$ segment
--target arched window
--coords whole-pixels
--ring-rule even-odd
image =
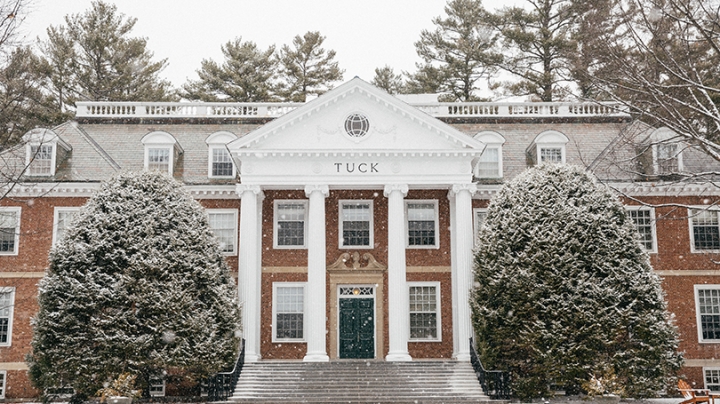
[[[498,133],[493,131],[482,131],[473,137],[486,145],[482,154],[475,164],[474,174],[476,178],[502,178],[503,174],[503,166],[502,147],[505,142],[504,137]]]
[[[234,178],[236,174],[236,169],[226,145],[237,138],[237,136],[227,131],[220,131],[212,134],[205,140],[208,147],[208,178]]]
[[[566,161],[566,145],[569,140],[565,135],[558,131],[551,130],[540,133],[536,138],[528,150],[528,154],[531,164],[564,164]]]
[[[144,163],[145,170],[156,170],[166,172],[172,176],[174,171],[174,165],[178,155],[182,153],[182,149],[175,138],[167,132],[155,131],[144,136],[141,140],[145,148]]]

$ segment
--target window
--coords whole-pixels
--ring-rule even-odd
[[[149,387],[149,393],[151,397],[160,397],[165,396],[165,386],[166,384],[164,378],[161,376],[151,376],[148,381]]]
[[[629,217],[632,221],[638,233],[641,246],[648,252],[656,252],[656,239],[654,209],[646,207],[626,207]]]
[[[156,170],[158,171],[171,173],[170,166],[170,148],[148,148],[147,167],[148,171]]]
[[[714,392],[720,392],[720,368],[703,368],[705,379],[705,386],[704,388]]]
[[[29,176],[51,176],[55,175],[56,167],[56,162],[63,159],[72,148],[65,142],[52,130],[39,128],[35,128],[23,136],[23,140],[26,145],[25,152],[25,162],[27,169],[25,174]]]
[[[150,171],[155,170],[168,173],[169,175],[173,175],[175,162],[176,158],[176,154],[182,154],[182,150],[174,137],[168,133],[157,131],[148,134],[143,137],[142,142],[145,147],[145,161],[144,166],[145,170]]]
[[[502,167],[502,147],[506,140],[499,133],[491,131],[482,131],[473,137],[487,146],[478,160],[475,170],[475,176],[478,178],[500,178],[503,176]]]
[[[720,250],[720,232],[718,218],[718,211],[705,209],[689,209],[692,246],[691,250],[695,251]]]
[[[696,309],[699,342],[720,342],[720,285],[695,285]]]
[[[407,215],[408,247],[414,247],[418,248],[429,247],[438,247],[439,243],[437,238],[438,228],[437,201],[406,201]]]
[[[340,201],[340,247],[371,247],[373,244],[373,216],[372,201]]]
[[[540,147],[540,163],[563,163],[563,149],[560,147]]]
[[[409,283],[409,300],[410,322],[410,340],[419,341],[440,341],[440,309],[439,282],[424,282],[422,283]]]
[[[274,248],[302,248],[306,247],[305,241],[307,201],[303,200],[275,200],[274,225],[274,231],[275,235],[274,244]]]
[[[7,374],[5,370],[0,370],[0,399],[4,399],[5,397],[6,383]]]
[[[55,246],[62,238],[73,217],[79,210],[79,208],[73,207],[56,207],[54,211],[54,228],[52,245]]]
[[[237,210],[232,210],[209,209],[208,214],[209,224],[212,231],[219,240],[222,252],[226,254],[226,255],[235,254],[237,250]]]
[[[528,159],[530,164],[541,164],[545,163],[552,164],[564,164],[566,161],[566,145],[569,140],[565,135],[557,131],[551,131],[541,132],[535,139],[532,145],[527,149]]]
[[[680,165],[681,155],[678,150],[679,148],[677,143],[665,144],[667,143],[663,143],[655,145],[656,151],[655,155],[656,157],[656,174],[665,174],[676,173],[680,171]]]
[[[487,209],[483,208],[478,208],[474,209],[473,208],[474,224],[475,243],[477,246],[479,239],[479,232],[486,218],[487,214]]]
[[[0,346],[11,346],[14,300],[14,288],[3,287],[5,288],[0,288]]]
[[[20,219],[21,207],[0,207],[0,255],[18,255],[18,250],[20,227]]]
[[[305,285],[304,283],[273,283],[273,298],[273,341],[304,341],[304,337]]]
[[[50,176],[54,174],[54,144],[43,144],[41,145],[30,145],[30,152],[28,170],[28,175],[37,176]]]
[[[212,133],[206,140],[208,147],[208,177],[213,178],[234,178],[236,174],[236,170],[229,152],[226,145],[238,137],[232,133],[225,131]]]

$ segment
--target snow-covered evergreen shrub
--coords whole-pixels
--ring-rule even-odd
[[[164,174],[147,172],[143,173],[122,173],[104,183],[79,212],[63,238],[50,253],[48,273],[39,284],[39,312],[33,320],[32,352],[28,357],[31,379],[42,392],[47,387],[72,386],[79,395],[91,395],[123,373],[137,375],[138,385],[146,390],[149,376],[162,375],[165,369],[179,369],[195,380],[225,369],[237,358],[239,315],[233,280],[226,265],[217,240],[211,232],[204,210],[178,183]]]
[[[562,165],[544,165],[526,171],[505,185],[490,204],[484,224],[479,235],[480,241],[475,260],[475,289],[473,293],[473,322],[478,339],[478,349],[486,367],[511,371],[515,393],[522,398],[547,397],[555,387],[570,392],[580,392],[584,382],[612,371],[627,396],[653,396],[671,383],[682,362],[682,356],[678,352],[678,334],[668,312],[658,276],[652,273],[648,257],[639,245],[634,227],[617,197],[581,168]]]

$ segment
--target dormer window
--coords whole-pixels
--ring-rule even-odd
[[[653,170],[656,175],[666,175],[680,172],[683,170],[682,151],[684,147],[679,137],[675,132],[668,128],[664,127],[656,130],[651,133],[649,137],[652,147],[652,152]]]
[[[475,177],[480,178],[502,178],[503,174],[503,170],[502,147],[506,140],[498,133],[490,131],[483,131],[473,137],[486,145],[485,149],[475,165]]]
[[[205,140],[208,147],[208,178],[234,178],[236,175],[236,169],[226,145],[237,138],[234,134],[225,131],[213,133]]]
[[[168,133],[158,131],[148,134],[142,138],[142,142],[145,147],[144,166],[145,170],[150,171],[156,170],[157,171],[165,172],[172,176],[174,171],[174,167],[178,156],[184,152],[173,136]]]
[[[63,159],[58,159],[58,154],[62,157],[72,150],[70,146],[59,138],[57,134],[51,130],[38,128],[30,131],[23,138],[26,145],[26,158],[25,163],[27,168],[25,174],[29,176],[54,176],[56,171],[57,163]]]
[[[538,135],[531,146],[527,149],[528,161],[529,165],[550,164],[564,164],[566,161],[566,146],[568,139],[565,135],[557,131],[547,131]]]

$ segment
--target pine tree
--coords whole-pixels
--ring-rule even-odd
[[[404,85],[402,75],[395,73],[392,67],[386,65],[385,67],[375,69],[375,75],[371,83],[375,86],[384,90],[391,94],[403,93],[404,89]]]
[[[430,64],[442,71],[443,89],[449,93],[453,100],[466,101],[472,101],[480,99],[476,93],[478,88],[477,83],[481,78],[489,79],[496,70],[496,64],[501,60],[501,56],[493,50],[496,40],[496,36],[491,26],[487,24],[488,14],[483,8],[480,0],[450,0],[445,7],[446,18],[437,17],[432,20],[436,27],[435,31],[423,30],[419,41],[415,43],[416,51],[426,64]]]
[[[275,54],[275,47],[271,46],[265,51],[260,50],[254,42],[242,42],[241,37],[227,43],[221,47],[225,60],[222,66],[211,60],[202,60],[201,69],[197,71],[200,80],[190,81],[183,86],[182,96],[190,100],[216,101],[253,102],[266,102],[274,99],[278,63]]]
[[[284,83],[281,93],[287,101],[305,102],[307,96],[311,94],[320,95],[332,88],[332,83],[342,80],[344,71],[339,68],[338,63],[334,60],[336,52],[332,50],[327,51],[321,46],[326,38],[317,31],[309,31],[302,36],[296,35],[292,42],[292,47],[285,45],[281,48],[279,57],[280,65],[280,76]]]
[[[211,232],[204,209],[175,181],[160,172],[121,173],[104,183],[80,211],[63,238],[50,253],[48,273],[39,284],[39,310],[33,321],[32,351],[28,358],[31,380],[41,392],[47,387],[72,386],[80,397],[93,395],[106,383],[125,373],[135,375],[147,394],[148,377],[162,375],[165,369],[179,370],[189,378],[195,381],[226,368],[237,355],[239,315],[233,284],[217,240]]]
[[[64,107],[74,105],[74,101],[164,101],[173,99],[170,82],[160,79],[159,74],[166,65],[166,60],[153,61],[153,53],[147,49],[147,39],[128,36],[136,23],[136,18],[126,18],[124,14],[117,12],[117,6],[98,0],[92,2],[91,8],[84,13],[65,16],[65,26],[51,26],[48,30],[48,40],[43,46],[46,59],[53,69],[52,74],[55,93],[62,96],[58,103]]]
[[[637,397],[652,396],[669,385],[682,363],[677,332],[669,316],[658,276],[652,272],[647,254],[640,247],[635,228],[616,196],[580,168],[560,165],[544,165],[526,171],[505,185],[491,202],[485,221],[480,231],[475,270],[476,287],[473,293],[473,321],[483,362],[486,367],[511,371],[514,391],[522,398],[547,397],[551,384],[572,393],[582,390],[593,377],[610,376],[615,386],[610,392]]]

